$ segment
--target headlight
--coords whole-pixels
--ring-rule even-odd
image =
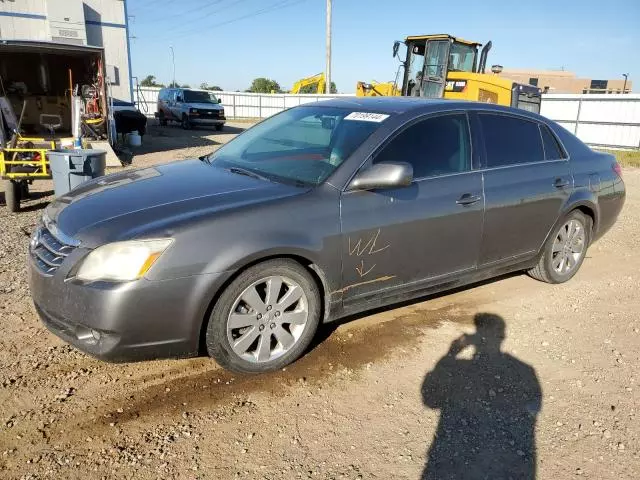
[[[82,262],[76,274],[77,278],[86,281],[106,280],[113,281],[128,281],[138,279],[145,275],[155,262],[174,240],[170,239],[155,239],[153,240],[142,240],[118,242],[104,245],[91,252]]]
[[[194,108],[191,108],[190,111],[190,113],[198,113],[198,110]]]

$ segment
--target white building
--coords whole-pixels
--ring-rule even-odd
[[[131,62],[129,48],[129,38],[126,0],[0,0],[0,40],[21,40],[44,41],[104,47],[107,76],[111,84],[111,93],[114,98],[133,102],[133,85],[131,75]]]

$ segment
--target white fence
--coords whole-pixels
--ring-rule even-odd
[[[640,149],[640,94],[594,94],[576,95],[548,94],[543,96],[541,108],[541,114],[557,122],[575,134],[584,142],[593,146],[632,149]]]
[[[307,103],[336,98],[354,96],[349,94],[320,95],[314,94],[266,94],[239,92],[218,91],[213,93],[221,100],[225,110],[225,116],[230,119],[253,118],[266,118],[285,109]],[[158,94],[160,89],[156,87],[140,87],[134,96],[136,104],[141,111],[149,116],[153,116],[156,111],[156,105]]]
[[[640,94],[588,94],[584,95],[566,94],[543,94],[541,114],[556,121],[575,134],[583,141],[593,146],[620,148],[640,148]],[[222,101],[228,119],[250,118],[265,118],[293,106],[334,98],[352,97],[352,94],[323,95],[307,94],[300,95],[288,94],[262,94],[224,91],[215,93]],[[141,87],[135,92],[136,105],[144,113],[152,117],[156,111],[156,105],[159,89],[155,87]]]

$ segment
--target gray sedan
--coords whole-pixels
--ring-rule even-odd
[[[509,272],[525,271],[538,280],[561,284],[577,274],[588,247],[613,225],[623,205],[626,190],[614,157],[593,151],[565,129],[543,117],[522,111],[485,104],[403,98],[365,98],[327,101],[286,110],[254,126],[212,154],[198,159],[115,174],[90,182],[55,200],[46,210],[29,246],[30,285],[35,306],[46,326],[68,342],[101,359],[119,361],[211,354],[223,367],[242,372],[261,372],[281,368],[304,354],[321,322],[468,284]]]

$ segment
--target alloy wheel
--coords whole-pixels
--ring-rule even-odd
[[[262,363],[274,360],[290,350],[299,340],[305,328],[309,315],[309,311],[307,298],[301,286],[291,279],[284,276],[269,276],[253,283],[242,292],[234,302],[227,319],[227,338],[234,353],[251,363]]]
[[[563,225],[558,232],[554,241],[552,249],[552,266],[554,271],[562,275],[566,275],[572,272],[576,268],[585,252],[586,246],[586,234],[584,225],[578,220],[574,218]]]

